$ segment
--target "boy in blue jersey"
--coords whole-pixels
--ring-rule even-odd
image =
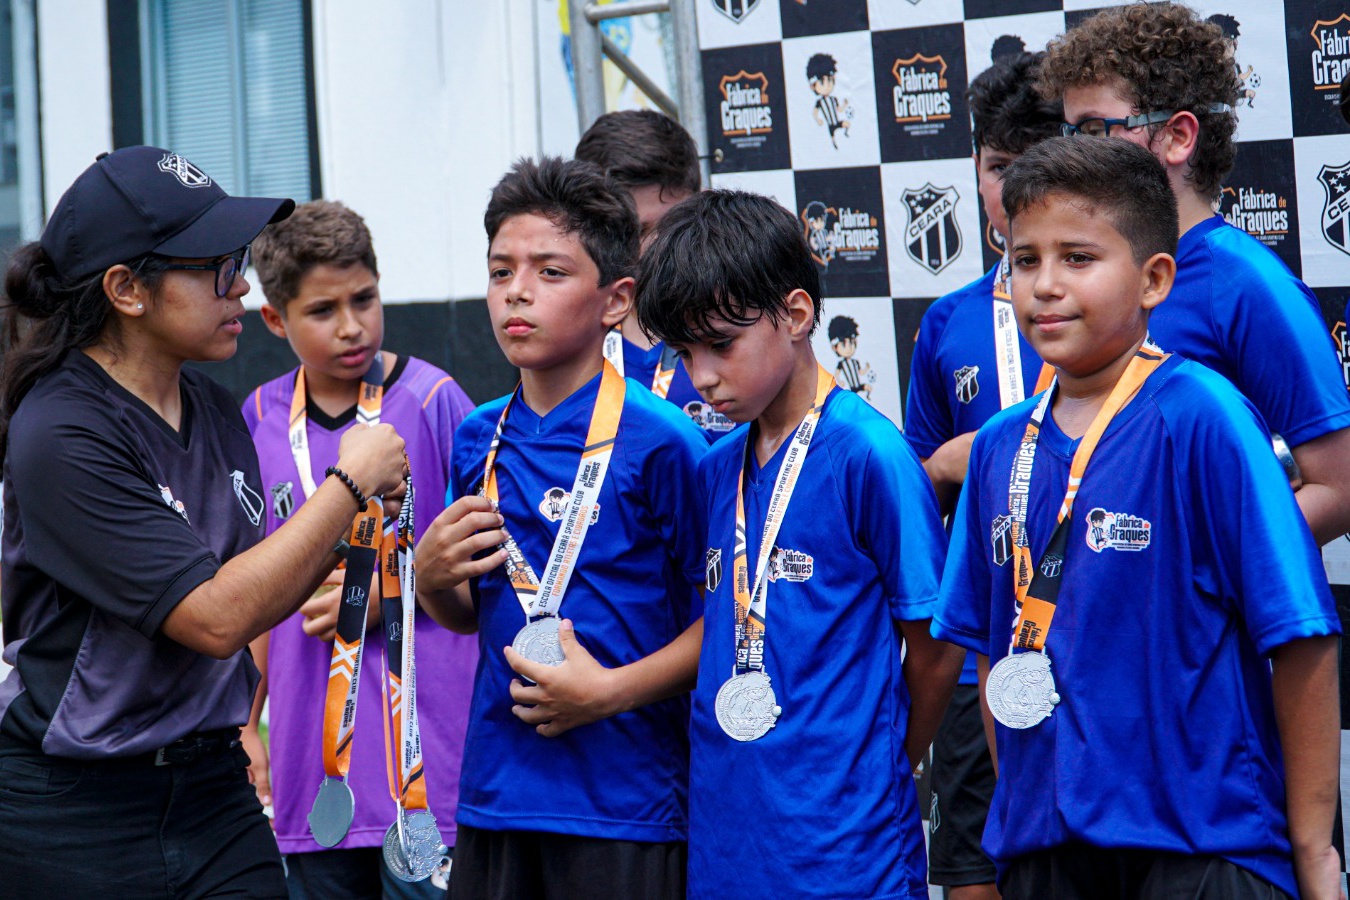
[[[1314,542],[1269,445],[1269,434],[1252,404],[1216,373],[1148,341],[1150,313],[1167,299],[1175,271],[1176,207],[1164,170],[1147,151],[1127,142],[1054,138],[1027,151],[1004,175],[1003,199],[1011,224],[1012,294],[1019,327],[1057,376],[1052,389],[997,414],[977,433],[955,521],[933,633],[979,653],[981,687],[995,723],[999,777],[983,845],[997,864],[1004,898],[1337,897],[1340,862],[1330,840],[1337,792],[1337,617]]]
[[[596,164],[631,194],[638,213],[641,247],[647,246],[657,224],[670,208],[702,189],[697,147],[689,133],[672,118],[653,110],[624,110],[601,115],[582,136],[575,149],[575,158]],[[705,405],[692,385],[684,367],[661,342],[653,343],[638,325],[635,313],[631,311],[605,344],[605,356],[625,375],[679,407],[704,432],[710,443],[728,433],[735,424]]]
[[[575,896],[682,898],[686,857],[687,701],[675,697],[692,686],[702,625],[691,608],[703,573],[703,512],[697,501],[696,470],[707,444],[682,412],[617,373],[600,355],[604,336],[629,313],[639,229],[629,194],[590,163],[546,158],[537,164],[521,160],[495,187],[484,219],[489,239],[487,303],[498,341],[511,362],[522,370],[519,389],[470,413],[456,434],[448,506],[418,546],[419,600],[435,619],[454,630],[479,633],[480,652],[463,763],[452,898]]]
[[[1233,383],[1291,449],[1303,483],[1295,495],[1316,539],[1323,544],[1350,530],[1350,404],[1331,339],[1314,297],[1270,249],[1216,215],[1212,206],[1235,159],[1236,106],[1240,84],[1223,30],[1181,4],[1160,2],[1105,9],[1050,43],[1038,84],[1044,95],[1063,99],[1067,133],[1122,138],[1149,149],[1164,166],[1177,199],[1180,239],[1176,256],[1177,272],[1169,302],[1159,308],[1149,326],[1162,347],[1207,365]]]
[[[639,267],[638,310],[642,327],[677,350],[706,402],[742,425],[711,449],[698,470],[708,521],[704,638],[690,722],[689,896],[696,898],[788,896],[927,898],[923,840],[912,770],[933,736],[960,669],[960,649],[933,640],[928,632],[944,539],[931,485],[895,427],[816,362],[809,339],[820,315],[819,276],[796,218],[768,198],[740,192],[711,191],[688,200],[667,214]]]
[[[976,430],[995,413],[1044,387],[1043,363],[1017,329],[1007,288],[1007,257],[980,279],[936,301],[923,315],[912,362],[905,416],[905,435],[933,481],[943,513],[951,513],[965,475],[970,443]],[[935,740],[931,773],[933,797],[929,821],[929,882],[948,887],[950,900],[996,898],[994,864],[979,848],[996,775],[982,726],[974,654],[968,655],[956,691]],[[1000,58],[972,81],[967,96],[971,111],[980,197],[990,225],[1006,244],[1008,227],[1001,201],[1002,178],[1005,168],[1035,143],[1057,134],[1062,116],[1060,104],[1042,100],[1033,85],[1042,54],[1021,53]]]

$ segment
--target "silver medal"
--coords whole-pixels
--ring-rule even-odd
[[[448,851],[441,838],[433,815],[427,810],[417,810],[407,813],[400,809],[398,820],[390,826],[385,835],[383,850],[384,860],[391,873],[401,880],[412,883],[424,880],[433,874],[441,864]]]
[[[776,703],[776,698],[769,677],[761,671],[753,671],[737,675],[726,681],[718,691],[715,701],[715,713],[718,722],[726,734],[738,741],[752,741],[761,737],[774,727],[783,710]]]
[[[987,676],[986,695],[991,712],[997,721],[1007,727],[1020,730],[1035,726],[1049,716],[1061,699],[1057,692],[1049,658],[1041,652],[1029,651],[1009,654],[994,665]]]
[[[517,653],[534,662],[552,666],[561,665],[565,660],[559,637],[559,618],[552,614],[527,623],[518,633],[513,641],[512,647]]]
[[[352,823],[354,812],[354,798],[350,788],[343,779],[325,776],[307,819],[311,832],[316,842],[326,848],[333,848],[344,839]]]

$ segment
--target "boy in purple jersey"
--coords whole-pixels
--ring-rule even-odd
[[[518,162],[494,189],[484,219],[489,239],[487,303],[498,342],[522,375],[519,389],[470,413],[456,434],[449,505],[418,546],[418,602],[451,629],[481,635],[458,810],[459,841],[450,889],[453,898],[613,897],[682,898],[685,892],[688,705],[682,695],[693,682],[703,622],[690,609],[703,573],[704,528],[694,477],[707,443],[682,413],[606,363],[600,345],[629,311],[639,244],[636,212],[629,194],[590,162],[549,158]]]
[[[255,389],[242,408],[259,453],[267,505],[267,534],[282,526],[306,499],[307,488],[333,461],[340,438],[354,420],[362,378],[378,359],[385,373],[379,420],[394,426],[406,442],[417,503],[415,524],[420,534],[443,508],[453,431],[473,405],[449,375],[424,361],[382,350],[383,320],[377,263],[369,231],[359,215],[338,202],[315,201],[301,206],[284,229],[273,230],[254,244],[254,256],[268,302],[261,311],[269,330],[288,341],[301,367]],[[410,885],[392,878],[383,864],[379,847],[396,815],[385,774],[378,624],[368,627],[349,782],[355,798],[355,818],[345,839],[326,851],[314,839],[305,818],[324,774],[321,749],[325,697],[340,590],[318,592],[296,613],[254,643],[253,650],[263,674],[253,720],[246,734],[260,800],[273,803],[277,841],[286,859],[292,897],[432,896],[444,891],[443,875]],[[444,631],[419,612],[417,641],[419,682],[437,698],[420,721],[429,802],[447,847],[455,846],[454,812],[476,646],[473,640]],[[269,698],[270,761],[256,734],[262,699]],[[341,585],[342,571],[335,571],[328,584]],[[372,604],[370,623],[379,623],[377,604]],[[300,408],[305,414],[293,425],[292,411]],[[306,439],[296,448],[297,427]]]
[[[1240,85],[1229,42],[1218,25],[1204,21],[1185,5],[1160,1],[1103,10],[1050,43],[1037,85],[1045,96],[1063,99],[1066,133],[1124,139],[1150,150],[1166,170],[1178,204],[1180,239],[1176,256],[1178,274],[1169,299],[1152,318],[1149,329],[1162,346],[1202,363],[1230,380],[1255,406],[1292,451],[1302,483],[1295,495],[1316,539],[1323,544],[1350,530],[1350,405],[1331,341],[1314,296],[1271,250],[1216,215],[1212,206],[1235,159],[1236,107]]]
[[[1003,197],[1011,225],[1012,295],[1019,327],[1057,374],[1051,390],[994,415],[972,442],[967,483],[958,504],[933,633],[978,653],[987,726],[996,736],[999,779],[984,836],[1004,898],[1091,897],[1105,900],[1335,898],[1340,894],[1339,858],[1331,843],[1338,777],[1337,658],[1340,625],[1317,551],[1254,407],[1219,375],[1149,339],[1152,312],[1167,301],[1175,272],[1177,211],[1165,171],[1148,151],[1127,142],[1054,138],[1028,150],[1006,173]]]
[[[691,136],[674,119],[652,110],[610,112],[598,118],[580,139],[575,150],[575,158],[596,164],[631,194],[638,214],[641,248],[645,248],[662,216],[672,207],[701,190],[698,150]],[[630,313],[620,326],[621,339],[606,343],[607,356],[626,377],[634,379],[683,410],[712,442],[729,432],[735,424],[705,404],[691,383],[685,368],[661,342],[654,342],[638,327],[635,314]]]
[[[1017,330],[1007,293],[1005,259],[979,279],[937,300],[925,313],[920,326],[908,386],[904,433],[932,480],[944,513],[951,513],[965,476],[969,449],[976,430],[1001,409],[1037,392],[1043,364]],[[929,821],[929,880],[949,888],[949,900],[996,898],[994,865],[979,847],[996,777],[981,722],[974,657],[968,654],[958,686],[934,742],[932,770],[933,797]],[[973,80],[967,93],[972,118],[979,191],[990,226],[1004,243],[1009,230],[1001,199],[1003,170],[1031,146],[1058,133],[1063,108],[1038,96],[1033,83],[1043,54],[1022,53],[1001,57]]]

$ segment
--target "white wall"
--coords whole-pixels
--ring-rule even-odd
[[[486,281],[482,215],[489,190],[514,158],[537,153],[534,41],[535,12],[529,0],[471,3],[456,0],[410,0],[380,5],[364,0],[313,0],[319,143],[324,196],[345,202],[365,217],[375,238],[386,303],[484,296]]]
[[[102,152],[112,150],[112,130],[106,6],[102,0],[44,0],[37,4],[38,55],[41,92],[41,127],[45,210],[48,214],[69,184]]]

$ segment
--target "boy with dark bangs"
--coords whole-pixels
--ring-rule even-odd
[[[639,267],[638,318],[645,329],[677,350],[702,396],[720,412],[743,425],[709,451],[698,472],[709,523],[703,644],[690,719],[690,898],[762,897],[782,893],[840,898],[927,897],[922,828],[911,771],[929,744],[960,669],[961,652],[928,635],[944,538],[931,485],[895,426],[817,364],[809,339],[821,313],[819,278],[797,219],[767,197],[716,190],[691,198],[667,214]]]
[[[702,625],[690,608],[704,571],[703,516],[697,497],[696,469],[707,443],[677,409],[617,373],[600,354],[604,336],[628,314],[638,253],[638,220],[629,194],[590,163],[547,159],[518,162],[494,189],[484,219],[489,239],[487,303],[498,341],[522,376],[519,389],[472,412],[456,433],[448,507],[418,545],[419,600],[435,619],[455,631],[480,633],[480,649],[461,779],[458,840],[449,894],[454,898],[575,896],[683,898],[686,856],[687,701],[677,697],[692,685]]]
[[[965,476],[970,444],[976,430],[995,413],[1045,388],[1050,373],[1017,329],[1008,288],[1007,255],[985,276],[935,302],[924,314],[917,338],[907,396],[904,433],[934,484],[943,513],[951,513]],[[933,805],[929,820],[929,876],[932,883],[948,887],[951,900],[997,897],[994,865],[979,847],[996,779],[981,720],[974,655],[970,654],[934,745],[932,769]],[[1006,244],[1008,228],[1001,200],[1003,172],[1023,151],[1058,132],[1063,115],[1061,105],[1041,99],[1033,84],[1043,53],[1002,56],[973,80],[967,93],[972,118],[979,191],[988,222]]]
[[[1012,296],[1019,328],[1057,375],[1049,391],[996,414],[976,435],[957,511],[933,633],[979,654],[980,680],[996,737],[999,775],[983,846],[997,863],[1003,898],[1254,898],[1339,896],[1339,859],[1330,842],[1338,776],[1337,615],[1314,542],[1269,445],[1269,433],[1253,406],[1222,377],[1151,342],[1150,316],[1168,297],[1175,270],[1177,211],[1166,173],[1151,154],[1129,142],[1055,138],[1031,148],[1004,173],[1003,200],[1011,225]]]
[[[1280,440],[1276,442],[1297,492],[1298,502],[1319,544],[1350,531],[1350,404],[1333,344],[1314,296],[1269,248],[1216,215],[1212,206],[1235,159],[1235,108],[1241,86],[1229,43],[1221,28],[1180,4],[1160,2],[1105,9],[1050,43],[1038,84],[1045,96],[1063,99],[1067,133],[1122,138],[1146,148],[1163,164],[1177,199],[1180,239],[1176,255],[1177,273],[1170,299],[1154,316],[1149,327],[1161,345],[1221,373],[1252,401]]]

